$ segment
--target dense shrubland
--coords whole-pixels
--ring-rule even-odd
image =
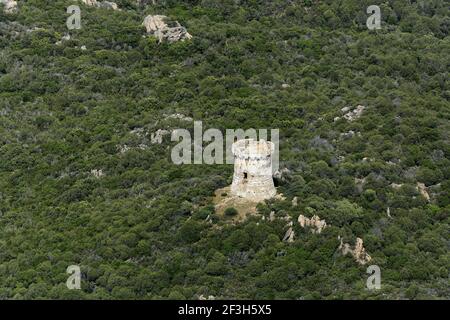
[[[380,298],[449,298],[449,119],[449,17],[445,1],[330,1],[215,1],[157,1],[157,5],[139,6],[132,0],[116,1],[123,10],[116,12],[82,6],[82,30],[67,31],[65,9],[74,1],[21,0],[18,14],[0,14],[0,299],[44,298],[140,298],[195,298],[202,294],[222,298],[291,299]],[[162,127],[191,129],[193,124],[163,117],[178,112],[202,121],[205,128],[280,128],[280,167],[289,169],[286,178],[279,182],[279,191],[287,198],[259,205],[259,213],[267,218],[272,210],[278,216],[318,215],[331,225],[320,234],[313,234],[295,225],[296,241],[289,244],[281,241],[286,229],[283,220],[270,221],[254,217],[236,226],[215,215],[210,199],[215,190],[230,184],[233,166],[173,165],[170,159],[170,140],[140,148],[141,141],[130,131],[141,127],[150,133]],[[360,236],[374,261],[382,269],[382,291],[365,290],[366,269],[336,252],[340,235],[349,243]],[[142,22],[147,13],[165,14],[186,26],[194,39],[169,45],[146,37]],[[383,30],[368,31],[365,25],[367,5],[379,3],[382,11]],[[80,265],[83,275],[82,290],[68,290],[65,285],[68,265]],[[342,118],[341,107],[366,105],[364,115],[351,123]],[[428,202],[416,188],[417,182],[424,183],[431,198]],[[104,175],[98,179],[90,172],[100,168]],[[297,208],[290,204],[294,196],[299,197]],[[125,145],[131,149],[121,154],[119,147]],[[72,37],[57,44],[67,33]],[[204,221],[210,215],[213,223]]]

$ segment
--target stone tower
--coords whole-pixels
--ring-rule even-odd
[[[234,156],[234,170],[233,181],[231,187],[231,191],[232,195],[238,196],[255,201],[260,201],[271,198],[276,195],[276,191],[272,176],[272,155],[274,151],[274,143],[263,140],[258,141],[251,139],[243,139],[236,142],[232,145],[232,152]]]

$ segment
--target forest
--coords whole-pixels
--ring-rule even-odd
[[[446,0],[201,0],[179,1],[115,0],[120,10],[92,7],[75,0],[18,0],[18,11],[8,15],[0,6],[0,299],[236,299],[450,299],[450,159],[449,6]],[[233,165],[174,165],[169,154],[176,143],[166,136],[157,144],[150,137],[159,130],[193,129],[192,120],[201,121],[205,129],[280,129],[280,174],[274,178],[278,193],[285,196],[260,203],[255,214],[240,222],[233,220],[236,209],[230,208],[225,215],[218,215],[213,204],[214,191],[231,184]],[[142,22],[147,15],[165,15],[185,26],[193,39],[170,43],[148,36]],[[340,238],[353,246],[357,238],[362,238],[371,263],[363,266],[339,252]],[[324,218],[328,226],[318,235],[296,223],[299,216]],[[381,290],[367,290],[367,265],[379,265],[381,272]],[[81,290],[70,290],[66,285],[68,265],[81,266]],[[81,29],[67,30],[67,7],[75,4],[81,7]],[[377,4],[381,10],[381,30],[368,30],[366,8]],[[294,221],[294,242],[283,241],[287,219]],[[356,119],[348,120],[343,112],[362,105],[365,111]]]

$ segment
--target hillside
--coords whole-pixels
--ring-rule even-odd
[[[450,18],[447,1],[306,0],[292,1],[225,0],[155,1],[115,0],[121,10],[90,7],[76,1],[18,0],[18,11],[7,15],[0,7],[0,299],[198,299],[201,295],[237,299],[449,299],[450,124],[449,41]],[[284,173],[275,180],[279,192],[286,197],[258,204],[258,213],[239,223],[214,212],[214,192],[231,184],[233,165],[175,165],[171,159],[171,148],[175,145],[166,134],[158,144],[150,136],[159,130],[193,129],[193,120],[203,122],[203,129],[280,129],[280,169]],[[170,43],[146,35],[143,19],[150,14],[165,15],[185,26],[193,39]],[[364,240],[364,247],[381,271],[382,290],[366,290],[367,266],[339,253],[340,237],[352,246],[358,237]],[[325,218],[328,226],[318,235],[297,224],[298,216]],[[382,12],[382,30],[368,31],[366,7],[378,3]],[[82,290],[68,290],[66,267],[79,264],[82,272]],[[81,7],[81,30],[68,30],[66,8],[74,3]],[[294,242],[283,241],[289,219],[294,221]],[[344,116],[358,106],[364,106],[362,114],[351,121]],[[291,204],[295,196],[299,205]]]

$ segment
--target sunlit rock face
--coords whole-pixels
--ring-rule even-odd
[[[8,14],[14,13],[16,12],[18,8],[17,9],[18,4],[16,1],[12,0],[0,0],[0,4],[3,4],[4,6],[4,12]]]
[[[325,220],[321,220],[317,215],[315,215],[311,218],[310,219],[302,215],[299,215],[298,220],[299,223],[301,227],[305,228],[306,227],[310,227],[312,233],[319,234],[321,233],[323,229],[325,229],[327,225]]]
[[[358,264],[364,265],[372,260],[371,256],[368,254],[363,246],[363,241],[361,238],[357,238],[356,241],[354,248],[352,248],[350,244],[346,243],[343,243],[343,239],[339,237],[340,241],[341,241],[338,250],[340,250],[344,256],[348,254],[352,255]]]
[[[113,2],[107,1],[99,2],[101,1],[93,0],[81,0],[85,5],[93,7],[103,8],[115,10],[120,10],[117,4]]]
[[[161,15],[148,15],[144,20],[143,24],[146,29],[148,34],[152,35],[159,39],[159,42],[165,41],[169,42],[173,42],[182,41],[193,37],[188,33],[186,28],[182,26],[176,21],[175,21],[173,26],[169,25],[168,21],[168,17]]]
[[[274,197],[276,192],[272,176],[272,155],[274,151],[274,144],[263,140],[257,141],[250,139],[244,139],[233,143],[232,150],[234,157],[234,170],[233,181],[231,187],[231,193],[234,195],[256,201],[260,201]]]
[[[144,26],[145,26],[148,33],[154,33],[155,31],[164,29],[168,27],[166,23],[165,22],[166,16],[160,15],[148,15],[144,20]]]

